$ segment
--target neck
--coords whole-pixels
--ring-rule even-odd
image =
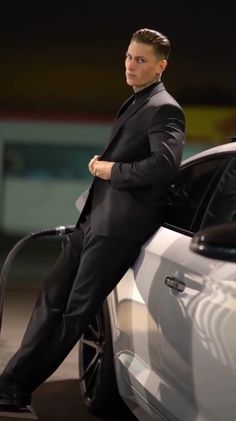
[[[160,82],[160,79],[161,81],[159,74],[158,77],[146,84],[142,86],[133,86],[133,89],[135,93],[140,91],[146,88],[154,83],[159,82]]]

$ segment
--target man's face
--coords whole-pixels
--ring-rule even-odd
[[[148,45],[140,42],[132,41],[129,46],[126,55],[125,65],[126,73],[126,80],[127,84],[135,88],[139,89],[159,79],[160,75],[164,71],[167,64],[166,60],[161,59],[156,56],[154,49],[152,45]]]

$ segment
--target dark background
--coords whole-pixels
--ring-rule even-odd
[[[26,2],[22,1],[1,3],[0,14],[0,117],[15,115],[36,116],[81,117],[112,118],[120,105],[132,91],[125,83],[124,70],[125,53],[132,33],[139,28],[148,27],[161,31],[170,38],[172,49],[167,69],[163,76],[163,80],[168,90],[183,105],[236,106],[235,67],[235,14],[233,8],[225,1],[218,4],[214,2],[203,2],[156,0],[119,1],[115,0],[97,2],[82,0],[75,2]],[[37,289],[59,253],[60,246],[58,241],[36,241],[18,253],[10,272],[8,288],[12,284],[15,292],[9,325],[18,328],[19,324],[16,302],[22,306],[22,315],[26,311],[27,293],[33,287]],[[76,418],[78,413],[83,418],[83,409],[77,407],[78,403],[76,385],[68,386],[56,382],[46,384],[36,397],[35,406],[37,411],[41,411],[43,420],[58,410],[58,420],[72,413]],[[0,231],[0,257],[1,267],[9,252],[19,239],[18,234],[1,233],[2,225]],[[232,133],[231,126],[235,130],[235,120],[230,116],[230,122],[226,127],[226,132]],[[57,211],[52,200],[51,206],[52,214]],[[194,125],[199,126],[203,123],[201,118]],[[73,200],[67,207],[75,206]],[[195,120],[190,116],[187,122]],[[18,191],[19,201],[23,199]],[[22,213],[18,218],[25,218]],[[45,192],[47,188],[45,179]]]
[[[121,102],[131,93],[125,82],[124,73],[124,56],[132,33],[142,27],[149,27],[160,31],[167,35],[171,41],[172,49],[168,67],[163,77],[166,87],[182,104],[236,105],[235,70],[235,15],[231,6],[226,2],[221,2],[218,6],[215,2],[143,1],[111,1],[66,3],[19,2],[1,5],[0,25],[1,31],[0,41],[1,55],[0,78],[0,111],[5,112],[21,111],[21,112],[78,114],[101,116],[113,116]]]

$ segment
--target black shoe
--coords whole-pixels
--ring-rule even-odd
[[[19,412],[17,411],[27,410],[27,405],[28,407],[31,403],[31,394],[27,393],[19,393],[16,389],[12,387],[8,389],[4,390],[0,386],[0,411],[14,411]]]
[[[31,402],[31,400],[29,399],[24,399],[21,397],[17,396],[1,395],[0,396],[0,411],[5,411],[9,412],[13,411],[15,412],[27,410],[27,406],[29,406]]]

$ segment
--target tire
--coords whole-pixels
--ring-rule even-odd
[[[114,410],[118,406],[123,403],[118,393],[114,365],[110,318],[109,314],[108,305],[104,300],[104,304],[88,326],[85,332],[79,342],[79,353],[78,358],[79,374],[81,397],[84,404],[91,413],[98,416],[107,415],[110,410]]]

